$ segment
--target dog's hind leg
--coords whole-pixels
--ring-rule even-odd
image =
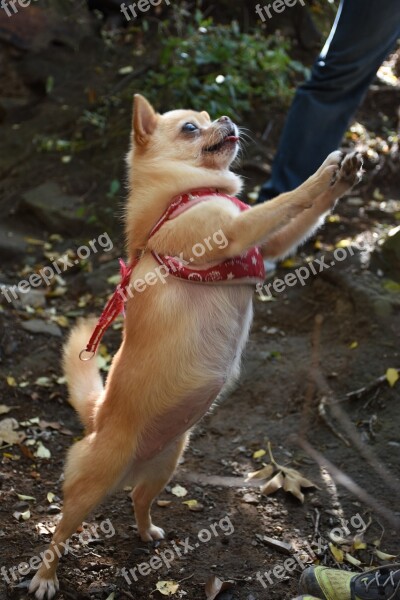
[[[68,539],[75,532],[89,512],[94,509],[113,488],[119,483],[129,462],[132,458],[132,444],[124,446],[121,439],[115,441],[106,431],[99,434],[91,434],[75,444],[69,454],[65,474],[63,515],[48,549],[43,553],[41,566],[33,578],[29,589],[31,593],[35,592],[37,600],[52,599],[58,589],[58,582],[56,571],[59,559],[68,548]]]
[[[164,449],[160,454],[140,465],[140,473],[131,495],[139,535],[143,541],[149,541],[164,538],[164,531],[160,528],[153,525],[150,512],[153,501],[163,489],[173,475],[179,459],[186,445],[189,433],[187,433]]]

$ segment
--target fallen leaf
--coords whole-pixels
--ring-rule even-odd
[[[273,478],[261,487],[261,493],[268,495],[273,493],[275,492],[283,486],[284,477],[282,473],[278,472]]]
[[[129,66],[122,67],[118,70],[118,74],[122,75],[126,75],[131,73],[133,72],[133,68],[131,65],[127,65]]]
[[[31,516],[30,510],[29,509],[23,512],[15,511],[13,514],[14,518],[19,521],[20,520],[28,520]]]
[[[249,473],[247,476],[246,481],[254,479],[266,479],[270,477],[273,473],[274,472],[274,468],[272,464],[268,464],[260,470],[253,472]]]
[[[21,494],[17,494],[18,498],[22,501],[26,501],[31,500],[36,501],[36,499],[34,497]]]
[[[193,511],[194,512],[201,512],[204,508],[204,506],[195,499],[191,499],[189,500],[183,501],[182,503],[188,506],[189,510]]]
[[[11,387],[16,387],[17,385],[15,378],[11,376],[7,376],[6,380],[8,385]]]
[[[223,590],[229,589],[233,587],[233,582],[229,581],[224,581],[220,580],[217,576],[213,575],[207,580],[205,587],[206,600],[214,600]]]
[[[36,452],[34,453],[36,457],[43,458],[47,459],[51,457],[51,452],[39,441],[37,445],[38,446]]]
[[[399,378],[399,374],[396,368],[388,368],[386,372],[386,377],[388,382],[391,387],[394,387]]]
[[[377,557],[381,560],[385,561],[389,561],[393,560],[397,558],[397,555],[393,555],[385,553],[379,550],[375,550],[375,553]]]
[[[188,491],[183,487],[178,484],[171,489],[171,493],[178,497],[183,497],[187,495]]]
[[[35,384],[40,386],[47,387],[51,387],[53,384],[52,380],[50,378],[46,377],[40,377],[36,379]]]
[[[285,491],[290,493],[300,500],[303,504],[304,500],[304,495],[301,491],[301,485],[299,479],[287,473],[284,478],[283,484],[283,488]]]
[[[33,425],[39,424],[40,420],[40,418],[39,417],[35,417],[26,421],[22,421],[21,420],[20,425],[24,427],[29,427]]]
[[[263,457],[266,453],[267,452],[263,449],[259,449],[253,453],[253,459],[257,459]]]
[[[352,240],[350,239],[343,239],[341,240],[335,244],[335,247],[338,248],[346,248],[352,245]]]
[[[344,555],[343,551],[332,543],[329,543],[329,548],[336,561],[339,563],[342,563],[344,559]]]
[[[25,457],[33,461],[35,460],[35,458],[32,452],[26,445],[22,444],[19,445],[19,446],[22,453]]]
[[[3,457],[12,460],[20,460],[21,457],[18,455],[10,454],[12,453],[3,452]]]
[[[169,500],[157,500],[157,505],[161,507],[165,507],[170,505],[173,502]]]
[[[114,600],[115,598],[115,592],[112,592],[107,598],[106,600]]]
[[[166,596],[170,596],[174,595],[177,591],[179,587],[179,584],[173,581],[159,581],[156,585],[157,590],[163,595]]]
[[[346,561],[353,565],[357,567],[361,566],[362,562],[351,555],[347,552],[346,551],[345,556]]]
[[[18,427],[18,422],[13,418],[7,418],[0,421],[0,444],[4,443],[9,444],[17,444],[22,440],[23,436],[22,432],[16,431]]]
[[[350,349],[356,349],[358,347],[358,343],[359,342],[356,341],[352,342],[349,346]]]
[[[293,258],[288,258],[284,260],[284,261],[280,263],[280,267],[285,268],[292,268],[297,266],[300,264],[300,260],[298,258],[292,257]]]
[[[14,407],[10,407],[5,405],[0,405],[0,415],[3,414],[5,414],[11,411]]]
[[[53,501],[55,497],[55,494],[51,492],[48,492],[47,495],[47,501],[51,504]]]
[[[53,534],[56,528],[56,524],[39,522],[35,525],[36,531],[41,535],[49,535]]]
[[[367,548],[367,544],[363,541],[362,537],[356,535],[354,538],[353,543],[353,549],[356,550],[363,550]]]

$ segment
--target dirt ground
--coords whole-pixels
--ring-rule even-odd
[[[397,259],[387,259],[380,245],[386,231],[399,225],[400,205],[398,165],[380,152],[378,162],[367,161],[365,182],[340,203],[332,220],[288,263],[282,264],[268,283],[323,255],[330,268],[270,298],[255,296],[255,317],[239,383],[196,427],[182,463],[154,509],[154,521],[167,532],[167,540],[151,546],[138,540],[127,489],[114,494],[86,520],[89,537],[77,531],[59,568],[60,600],[161,598],[156,582],[169,580],[180,584],[173,597],[194,600],[217,597],[204,589],[212,575],[230,583],[217,599],[284,600],[296,597],[299,577],[305,564],[328,564],[357,570],[389,560],[375,551],[399,555],[400,423],[399,382],[392,387],[385,378],[356,398],[345,395],[375,381],[390,369],[400,368],[399,272]],[[112,182],[125,180],[123,159],[129,143],[130,107],[126,102],[111,110],[103,133],[81,118],[95,98],[111,95],[122,79],[115,73],[131,59],[127,43],[110,49],[83,17],[75,30],[56,32],[57,42],[25,35],[23,29],[2,43],[0,71],[2,152],[0,162],[0,283],[13,285],[67,251],[76,258],[76,249],[106,231],[115,245],[109,253],[101,252],[74,266],[25,302],[0,303],[0,423],[10,417],[21,436],[20,443],[1,446],[0,501],[0,600],[28,599],[27,586],[34,571],[22,576],[11,570],[43,552],[62,510],[62,470],[67,449],[84,433],[69,403],[60,365],[61,345],[78,316],[99,313],[115,283],[118,256],[123,255],[121,219],[125,190]],[[248,118],[253,138],[238,169],[246,178],[246,193],[264,180],[264,168],[273,154],[284,112]],[[355,119],[379,140],[396,128],[400,89],[376,85]],[[294,468],[319,487],[306,488],[304,503],[282,489],[271,495],[262,494],[257,480],[245,481],[247,475],[268,463],[268,442],[277,463]],[[119,342],[119,325],[106,335],[103,359],[105,369]],[[124,578],[122,571],[173,553],[173,559],[156,570],[143,567]],[[63,143],[49,148],[49,139],[68,140],[79,130],[82,142],[78,148]],[[343,240],[363,240],[368,251],[352,255]],[[349,477],[350,487],[332,477],[328,460]],[[342,247],[347,258],[332,265],[335,247]],[[39,199],[51,193],[55,198],[53,207],[43,207]],[[260,136],[271,121],[274,127],[266,142]],[[367,144],[364,137],[355,133],[349,144]],[[69,206],[67,212],[60,211],[58,201]],[[138,92],[133,81],[128,89]],[[51,94],[44,91],[51,81]]]

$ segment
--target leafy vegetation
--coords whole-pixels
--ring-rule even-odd
[[[157,70],[151,70],[143,80],[143,89],[149,98],[159,105],[161,100],[166,107],[174,106],[191,107],[196,110],[203,110],[206,105],[212,115],[228,113],[237,118],[263,104],[277,102],[281,105],[289,103],[294,91],[296,74],[300,73],[305,76],[307,71],[302,64],[291,59],[289,55],[290,43],[278,33],[267,37],[259,29],[249,33],[242,33],[236,20],[229,24],[215,24],[211,18],[204,19],[201,12],[197,10],[193,25],[189,25],[184,35],[163,35],[159,40],[161,45]]]

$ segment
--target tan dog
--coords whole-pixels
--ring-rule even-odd
[[[274,257],[285,255],[315,230],[340,196],[358,180],[362,161],[355,153],[345,157],[339,152],[332,153],[318,171],[297,189],[243,212],[223,194],[236,195],[241,187],[241,179],[228,170],[238,151],[238,129],[227,116],[211,122],[208,113],[177,110],[159,116],[142,96],[135,96],[132,147],[128,159],[131,189],[126,212],[127,253],[131,261],[140,256],[131,280],[145,280],[149,283],[127,300],[123,341],[115,356],[104,388],[95,362],[81,362],[78,355],[92,333],[93,323],[82,323],[74,329],[66,346],[64,364],[72,402],[86,428],[86,436],[70,449],[65,472],[63,516],[49,548],[52,558],[42,565],[29,586],[38,599],[52,598],[58,588],[56,568],[66,540],[75,532],[85,517],[111,491],[122,485],[133,486],[132,497],[138,530],[143,541],[162,539],[164,531],[151,522],[150,505],[171,477],[188,440],[188,431],[202,416],[227,382],[238,375],[241,355],[252,319],[252,298],[254,287],[238,279],[231,286],[229,280],[216,285],[187,282],[173,276],[151,282],[147,275],[159,266],[154,254],[183,257],[192,268],[205,269],[242,254],[256,244],[261,245],[265,256]],[[205,188],[210,192],[179,210],[150,238],[151,230],[177,194]],[[220,232],[219,244],[205,244],[202,257],[193,256],[193,247],[201,241],[215,239],[215,232]]]

